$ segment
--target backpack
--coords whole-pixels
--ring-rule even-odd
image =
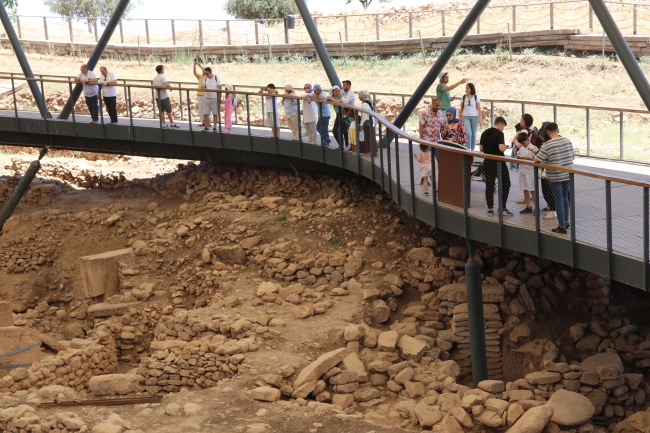
[[[466,99],[466,95],[463,95],[462,98],[462,105],[464,105]],[[476,105],[477,99],[477,95],[474,95],[473,98],[475,102]]]

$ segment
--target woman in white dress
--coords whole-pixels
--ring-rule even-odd
[[[317,113],[318,111],[316,102],[311,102],[303,101],[303,115],[302,119],[308,136],[308,144],[317,144],[317,140],[316,123],[318,119]],[[305,93],[303,97],[312,93],[312,84],[305,84],[304,89]]]

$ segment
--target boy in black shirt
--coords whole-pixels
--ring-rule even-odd
[[[508,210],[506,206],[511,183],[507,166],[504,162],[485,159],[483,163],[483,171],[485,175],[486,188],[485,191],[488,210],[487,212],[489,216],[494,216],[494,212],[493,207],[495,182],[497,178],[497,168],[499,164],[501,165],[502,177],[502,203],[500,208],[505,216],[511,216],[514,214]],[[506,149],[505,140],[503,131],[507,124],[506,120],[502,117],[496,117],[494,126],[483,132],[480,138],[480,149],[483,153],[491,155],[503,156]]]

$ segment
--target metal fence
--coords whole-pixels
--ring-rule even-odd
[[[484,98],[482,107],[484,122],[479,126],[478,134],[494,124],[494,118],[498,116],[504,117],[510,126],[505,132],[507,140],[515,136],[514,124],[518,123],[524,113],[532,114],[535,126],[539,126],[546,121],[552,121],[559,124],[563,135],[570,137],[578,155],[591,157],[650,164],[650,146],[645,138],[650,134],[650,114],[647,110],[591,105],[581,105],[552,102]],[[37,74],[37,78],[50,109],[57,112],[66,101],[67,84],[62,86],[61,80],[73,82],[74,78],[56,75]],[[375,111],[392,122],[412,95],[407,94],[370,91]],[[171,93],[177,117],[184,120],[190,117],[187,107],[188,96],[193,110],[192,118],[198,119],[198,109],[194,93],[187,95],[177,89],[197,86],[194,82],[169,81],[176,89]],[[131,99],[136,108],[136,117],[155,117],[154,92],[145,94],[142,89],[137,89]],[[426,109],[428,103],[435,95],[428,94],[403,128],[404,132],[416,134],[418,129],[419,112]],[[253,115],[253,121],[262,124],[265,112],[263,96],[248,98]],[[26,89],[19,92],[18,104],[22,110],[36,110],[31,94]],[[232,84],[236,92],[259,91],[260,86],[241,84]],[[118,79],[121,84],[152,85],[150,80],[128,79]],[[0,101],[0,109],[11,109],[13,96],[9,95]],[[126,86],[118,101],[123,113],[127,112]],[[2,76],[13,78],[14,84],[25,78],[21,75],[7,72],[0,72]],[[235,124],[244,119],[235,117]],[[53,79],[58,82],[48,84]],[[451,103],[457,106],[458,100]]]
[[[119,30],[112,38],[111,44],[149,44],[161,46],[188,45],[235,45],[301,43],[311,43],[302,19],[296,17],[295,28],[289,31],[286,40],[283,20],[200,20],[156,19],[124,19],[120,21]],[[400,40],[452,36],[470,8],[445,9],[387,12],[371,14],[313,16],[321,36],[325,42],[342,42],[355,41],[362,42]],[[589,33],[600,34],[604,31],[593,13],[587,1],[561,1],[546,3],[539,3],[488,7],[470,33],[476,35],[507,32],[521,32],[582,29]],[[103,29],[101,24],[109,19],[92,17],[81,19],[56,16],[13,16],[19,37],[27,40],[61,42],[96,42]],[[650,4],[607,2],[610,11],[624,35],[650,34]]]
[[[100,98],[100,123],[92,125],[83,105],[73,111],[71,121],[42,118],[40,114],[23,110],[16,91],[10,97],[11,107],[0,110],[0,129],[17,133],[30,121],[43,122],[38,128],[46,134],[124,141],[130,152],[137,152],[137,143],[144,141],[150,154],[152,141],[185,146],[189,149],[199,146],[271,153],[321,162],[359,173],[375,182],[403,209],[425,222],[467,238],[544,257],[601,274],[630,285],[650,290],[650,182],[619,175],[534,163],[530,161],[471,152],[463,146],[450,147],[427,141],[397,129],[381,115],[356,106],[334,105],[351,110],[353,119],[360,115],[369,117],[370,123],[355,122],[348,132],[349,147],[332,145],[345,142],[343,130],[338,130],[329,147],[322,136],[317,142],[308,142],[301,121],[301,110],[297,111],[297,137],[293,138],[291,133],[260,126],[252,102],[256,98],[269,98],[274,104],[282,95],[236,90],[241,100],[237,110],[238,124],[227,134],[224,115],[218,111],[215,131],[202,133],[193,122],[180,122],[177,130],[165,130],[153,107],[153,119],[143,118],[133,97],[137,93],[149,95],[162,89],[143,84],[119,84],[123,89],[126,104],[119,112],[121,119],[118,125],[107,125],[107,117]],[[552,206],[542,183],[539,168],[547,169],[549,183],[556,183],[551,177],[551,169],[566,174],[566,190],[558,190],[556,185],[551,185],[556,211],[560,214],[560,202],[565,205],[566,224],[561,231],[559,217],[540,212],[543,208]],[[175,108],[195,117],[192,94],[197,88],[179,86]],[[526,187],[542,194],[534,194],[531,212],[520,212],[524,207],[516,202],[523,194],[522,172],[529,166],[531,178]],[[66,98],[72,94],[72,81],[38,77],[40,85],[67,87]],[[288,97],[304,109],[307,102],[303,97]],[[384,136],[389,132],[396,136],[392,142],[382,146]],[[279,111],[273,111],[273,124],[284,116]],[[16,77],[0,73],[0,78],[14,81]],[[83,139],[89,150],[93,149],[93,140]],[[217,91],[220,101],[228,95],[226,91]],[[440,156],[436,159],[431,148],[438,149]],[[323,103],[318,103],[318,111],[323,114]],[[164,151],[167,146],[155,146]]]

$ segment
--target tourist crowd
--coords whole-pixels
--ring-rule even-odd
[[[540,129],[535,128],[533,116],[525,113],[515,127],[515,136],[507,146],[504,132],[508,122],[502,117],[494,118],[494,125],[477,137],[478,128],[484,121],[480,98],[477,94],[475,85],[463,79],[451,85],[449,73],[443,72],[430,105],[419,117],[419,137],[430,142],[448,141],[475,151],[477,142],[482,153],[504,157],[509,147],[511,156],[521,160],[572,167],[574,156],[573,146],[569,139],[560,135],[558,124],[544,121]],[[259,90],[264,98],[264,126],[271,128],[273,136],[280,136],[281,116],[279,106],[282,105],[285,118],[294,140],[298,140],[301,130],[307,135],[307,144],[331,145],[330,130],[331,116],[335,117],[332,133],[338,146],[343,144],[344,150],[362,154],[377,153],[376,119],[367,113],[375,110],[369,91],[360,91],[358,97],[362,111],[327,103],[333,102],[357,107],[357,96],[352,89],[351,80],[344,80],[341,87],[334,85],[328,93],[320,84],[305,84],[300,93],[290,84],[285,85],[282,94],[272,82]],[[519,214],[533,214],[541,210],[532,208],[535,198],[534,166],[516,163],[511,167],[503,161],[486,158],[473,175],[481,176],[486,184],[485,193],[488,216],[494,216],[494,198],[497,179],[501,182],[501,201],[496,212],[508,217],[514,215],[506,206],[511,186],[510,169],[517,170],[523,198],[516,202],[525,205]],[[232,118],[237,110],[237,99],[232,85],[224,84],[211,68],[194,61],[193,73],[198,82],[197,101],[199,116],[204,131],[217,131],[222,105],[224,126],[227,133],[232,132]],[[116,94],[117,76],[102,65],[99,77],[84,64],[75,82],[82,84],[85,98],[93,123],[98,122],[99,104],[99,86],[111,124],[118,124]],[[558,219],[558,227],[552,231],[564,235],[569,227],[569,173],[561,171],[549,169],[539,171],[542,193],[546,203],[544,219]],[[171,88],[164,75],[164,65],[158,65],[152,83],[156,88],[154,95],[163,128],[178,128],[173,118],[172,107],[167,89]],[[428,146],[421,145],[419,154],[412,155],[419,164],[423,194],[429,195],[428,188],[433,180],[432,163],[437,165],[439,153],[437,148],[432,154]],[[465,93],[459,98],[451,97],[451,91],[465,83]],[[460,100],[458,110],[452,105],[456,98]]]

